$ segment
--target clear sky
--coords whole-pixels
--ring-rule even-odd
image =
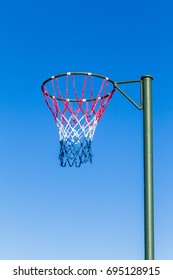
[[[0,163],[0,259],[144,259],[143,194],[143,144],[142,111],[139,111],[118,92],[114,95],[104,115],[98,125],[93,142],[93,164],[88,163],[79,168],[63,168],[58,164],[59,142],[57,129],[52,116],[44,101],[40,87],[43,81],[53,75],[70,71],[87,71],[107,76],[116,81],[134,79],[138,79],[145,74],[154,75],[153,86],[154,166],[155,212],[155,259],[173,259],[173,143],[173,90],[172,84],[173,62],[173,40],[172,36],[173,24],[172,14],[173,6],[172,1],[107,0],[69,1],[6,0],[1,3],[1,12],[0,23],[1,29],[0,60],[1,90],[0,113],[1,128]],[[138,99],[140,89],[136,88],[132,95]],[[130,84],[126,89],[127,93],[131,94]]]

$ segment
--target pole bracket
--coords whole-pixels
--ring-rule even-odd
[[[142,110],[143,108],[143,93],[142,84],[142,80],[128,80],[130,81],[125,81],[115,82],[114,85],[117,90],[127,99],[139,110]],[[140,83],[140,104],[138,104],[130,97],[117,85],[121,84],[125,84],[127,83]]]

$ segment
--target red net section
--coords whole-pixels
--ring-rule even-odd
[[[76,76],[72,75],[66,75],[65,77],[53,78],[45,85],[43,92],[45,100],[55,119],[63,123],[67,121],[71,115],[74,117],[74,124],[76,123],[76,119],[80,119],[84,115],[86,123],[90,122],[92,117],[95,116],[97,123],[104,112],[116,88],[110,89],[110,83],[108,78],[103,79],[99,79],[91,75],[79,76],[80,82],[76,88]],[[92,81],[95,80],[95,83]]]

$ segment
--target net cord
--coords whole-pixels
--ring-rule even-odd
[[[61,166],[66,166],[67,162],[70,167],[74,165],[78,167],[83,163],[88,161],[92,162],[91,142],[93,138],[98,122],[103,114],[110,100],[116,89],[115,87],[109,94],[108,91],[108,84],[109,82],[107,78],[103,79],[100,88],[98,92],[98,97],[93,100],[93,79],[92,75],[85,75],[83,81],[83,85],[81,89],[81,98],[78,96],[75,83],[75,79],[74,75],[67,75],[65,79],[65,94],[66,100],[62,95],[59,84],[58,77],[52,78],[51,83],[51,90],[53,94],[50,95],[45,84],[44,87],[44,91],[43,92],[46,103],[54,117],[57,126],[59,131],[60,143],[60,153],[59,157]],[[74,103],[69,101],[69,76],[72,80],[72,85],[75,98],[78,106],[73,108]],[[90,89],[90,97],[91,101],[87,101],[84,98],[88,79],[89,79]],[[60,107],[59,102],[63,102]],[[57,99],[58,96],[61,100]]]

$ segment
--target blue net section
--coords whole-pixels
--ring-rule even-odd
[[[59,157],[61,166],[64,167],[68,164],[71,168],[73,166],[80,167],[82,163],[85,163],[89,161],[91,164],[92,162],[92,157],[93,157],[91,149],[91,140],[85,139],[76,143],[70,140],[70,139],[60,140],[60,152]]]

